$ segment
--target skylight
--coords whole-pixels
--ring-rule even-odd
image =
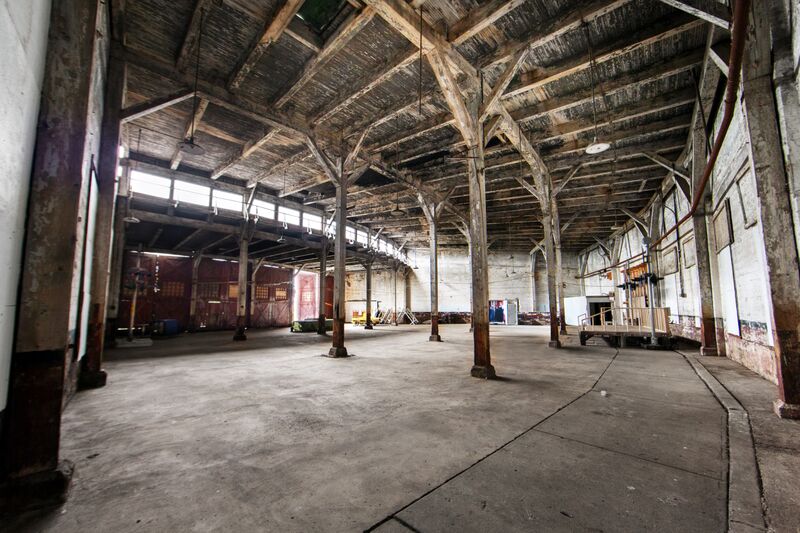
[[[346,0],[306,0],[298,11],[296,16],[305,22],[308,26],[319,34],[323,33],[338,15],[346,3]]]

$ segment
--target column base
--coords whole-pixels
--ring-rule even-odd
[[[67,501],[75,465],[69,461],[61,461],[54,470],[45,471],[17,478],[11,478],[0,482],[0,513],[11,512],[16,513],[60,505]]]
[[[372,324],[366,324],[364,327],[365,330],[370,330],[374,329]]]
[[[497,376],[494,368],[491,364],[483,366],[475,365],[473,366],[470,373],[472,377],[483,379],[495,379]]]
[[[562,346],[560,341],[559,340],[551,341],[553,340],[549,341],[548,346],[551,348],[560,349]]]
[[[775,401],[773,405],[775,413],[781,418],[786,419],[792,419],[796,420],[800,419],[800,404],[788,404],[783,401],[779,399]]]
[[[429,341],[432,342],[442,342],[441,336],[437,334],[433,335],[430,335],[429,337]]]
[[[703,356],[707,356],[714,357],[719,356],[718,352],[716,347],[701,347],[700,351],[700,355]]]
[[[78,381],[78,390],[87,390],[105,387],[107,380],[107,373],[103,370],[96,371],[80,370]]]
[[[350,354],[348,354],[346,347],[331,347],[328,353],[323,355],[330,358],[343,358],[350,357]]]
[[[237,329],[233,337],[234,342],[235,341],[243,341],[247,340],[247,337],[245,333],[245,331],[242,327],[242,329]]]

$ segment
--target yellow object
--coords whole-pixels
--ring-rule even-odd
[[[355,325],[365,325],[366,323],[366,312],[364,311],[361,312],[353,311],[352,318],[352,323]]]

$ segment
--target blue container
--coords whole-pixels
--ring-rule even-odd
[[[179,332],[179,327],[178,320],[174,319],[165,319],[162,321],[163,325],[162,335],[177,335]]]

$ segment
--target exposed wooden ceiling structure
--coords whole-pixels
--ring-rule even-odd
[[[450,206],[439,225],[440,245],[466,245],[455,212],[468,212],[466,147],[428,58],[428,39],[448,48],[455,69],[475,74],[496,93],[484,97],[501,103],[522,136],[534,147],[550,171],[562,222],[572,221],[562,236],[563,248],[580,250],[611,233],[627,217],[621,210],[640,211],[660,188],[668,166],[685,147],[697,92],[694,80],[704,58],[709,27],[727,25],[727,9],[716,1],[632,0],[413,0],[328,0],[131,0],[116,3],[115,33],[123,43],[116,53],[128,63],[125,139],[133,155],[172,169],[228,183],[252,184],[316,207],[333,209],[334,187],[309,150],[304,135],[313,131],[324,150],[356,143],[364,132],[362,156],[376,164],[350,188],[347,217],[411,247],[427,246],[427,224],[413,183],[449,195]],[[494,249],[528,250],[544,236],[539,201],[528,190],[532,172],[507,135],[488,126],[486,196],[489,239]],[[411,23],[385,16],[384,4],[396,10],[412,10],[424,29],[422,58]],[[201,157],[179,153],[175,144],[187,136],[193,116],[197,125],[196,141],[207,150]],[[594,157],[583,153],[594,137],[592,74],[595,78],[597,135],[613,148]],[[201,106],[194,107],[190,92],[198,44]],[[303,21],[305,10],[327,6],[325,23]],[[397,204],[406,216],[388,215]]]

